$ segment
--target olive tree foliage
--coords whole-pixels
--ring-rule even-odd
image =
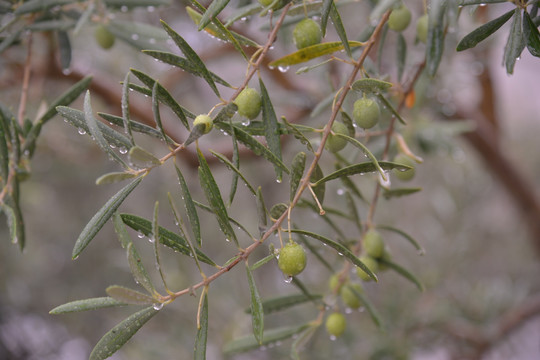
[[[122,80],[121,116],[95,111],[89,90],[91,75],[69,88],[32,122],[24,111],[28,99],[26,71],[22,80],[24,95],[17,112],[8,104],[0,103],[0,203],[13,243],[23,249],[26,243],[20,184],[27,178],[42,127],[58,115],[90,137],[119,169],[97,178],[96,185],[125,182],[124,186],[95,213],[74,243],[73,259],[80,257],[105,224],[111,221],[139,289],[113,285],[106,289],[108,296],[85,299],[58,306],[50,312],[56,314],[120,306],[142,306],[103,336],[91,352],[90,359],[105,359],[121,348],[149,319],[183,297],[195,294],[200,298],[196,318],[194,359],[205,359],[209,322],[208,304],[220,295],[211,292],[214,279],[237,275],[228,272],[235,267],[245,267],[253,332],[226,344],[223,351],[228,354],[244,352],[291,338],[291,358],[300,359],[302,349],[318,331],[326,331],[335,338],[346,331],[347,309],[363,307],[376,325],[381,326],[385,321],[362,288],[362,282],[376,281],[382,271],[395,271],[422,291],[423,286],[416,276],[401,265],[384,241],[384,234],[398,234],[422,255],[422,246],[404,229],[377,222],[377,205],[382,197],[389,200],[417,193],[422,189],[405,185],[422,160],[403,135],[414,123],[407,111],[421,95],[415,85],[422,78],[435,79],[442,58],[472,48],[502,28],[508,32],[502,63],[510,75],[523,51],[540,56],[538,0],[425,0],[421,6],[415,1],[386,0],[358,2],[345,0],[299,1],[282,0],[244,1],[213,0],[203,4],[193,0],[185,9],[202,38],[208,41],[205,32],[235,48],[237,62],[245,68],[236,84],[227,82],[227,74],[211,71],[190,40],[168,23],[145,24],[117,19],[112,15],[142,7],[149,9],[169,5],[167,0],[36,0],[24,1],[0,0],[0,52],[27,45],[33,33],[46,32],[55,36],[60,67],[69,70],[72,57],[71,44],[84,29],[95,31],[97,44],[114,52],[114,41],[123,41],[146,55],[202,79],[210,91],[203,103],[211,105],[204,114],[195,114],[150,74],[132,68]],[[265,67],[279,71],[293,83],[298,76],[319,79],[337,67],[344,78],[326,88],[327,93],[309,113],[303,113],[296,119],[287,119],[276,105],[279,94],[273,94]],[[122,211],[122,204],[157,167],[172,167],[179,181],[170,185],[168,204],[155,203],[154,216],[147,218]],[[180,261],[192,263],[200,275],[186,288],[174,291],[160,262],[160,252],[173,249]],[[448,30],[457,28],[459,17],[468,16],[484,5],[508,7],[505,13],[480,25],[455,45],[447,41]],[[277,265],[296,292],[267,299],[261,298],[254,273]],[[273,170],[273,178],[288,190],[266,199],[264,185],[253,183],[247,170],[255,158]],[[300,323],[267,328],[264,320],[295,305],[315,308],[317,315]],[[155,284],[132,239],[135,233],[151,240],[161,284]],[[148,96],[153,116],[153,127],[130,117],[130,95],[133,91]],[[299,274],[326,267],[330,284],[325,293],[315,293]],[[181,140],[172,137],[163,127],[160,110],[168,107],[189,136]],[[198,164],[198,179],[189,179],[175,158],[189,152]],[[219,130],[229,138],[229,154],[204,149]],[[299,214],[312,211],[326,223],[325,233],[314,232]],[[362,31],[351,35],[343,13],[357,11],[363,22]],[[257,215],[259,224],[244,224],[229,215],[237,207]],[[152,153],[137,143],[141,136],[161,140],[162,156]],[[296,26],[292,35],[298,49],[276,56],[276,44],[290,41],[290,27]],[[256,25],[266,42],[259,42],[239,30],[246,21]],[[229,170],[230,188],[219,187],[214,168],[224,166]],[[176,228],[161,227],[158,208],[167,207]],[[339,188],[343,195],[339,204],[325,205],[325,192]],[[218,263],[205,253],[210,247],[230,256],[226,262]],[[408,57],[410,47],[425,48],[423,59],[413,64]],[[358,184],[360,174],[371,174],[369,197],[361,190]],[[238,202],[235,196],[240,183],[245,185],[253,200]],[[382,50],[393,52],[393,66],[381,67]],[[339,262],[329,261],[318,253],[323,246],[333,250]],[[217,227],[223,238],[206,238],[207,227]],[[215,218],[215,223],[201,223],[200,212],[210,212]],[[409,26],[416,26],[416,38],[406,38],[401,32]],[[352,237],[346,236],[340,227],[346,221],[355,229]],[[85,98],[82,108],[68,107],[79,97]],[[267,257],[255,257],[257,248],[267,248]],[[279,241],[276,245],[269,239],[275,235]],[[205,197],[196,198],[194,188]]]

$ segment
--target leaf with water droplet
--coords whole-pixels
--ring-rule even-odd
[[[122,347],[139,329],[155,315],[159,312],[151,306],[133,314],[114,327],[101,338],[93,349],[88,360],[103,360],[109,357]]]
[[[161,139],[162,134],[154,128],[145,124],[132,120],[130,120],[130,124],[131,130],[139,133],[146,134],[150,135],[159,139]],[[122,117],[110,114],[98,112],[97,114],[105,120],[111,123],[111,125],[115,125],[124,128],[124,123]],[[173,141],[169,136],[167,141]]]
[[[175,163],[175,167],[181,190],[184,204],[190,224],[192,230],[196,241],[199,247],[203,246],[202,245],[202,239],[201,234],[200,223],[198,215],[190,192],[188,186],[182,173]]]
[[[259,81],[262,104],[262,115],[264,126],[264,132],[268,148],[275,156],[278,159],[282,162],[281,145],[279,126],[278,126],[276,114],[269,95],[263,81],[259,77]],[[274,166],[278,180],[282,180],[282,168],[274,164]]]
[[[117,300],[110,297],[101,297],[97,298],[93,298],[73,301],[56,307],[48,312],[54,315],[68,313],[85,311],[98,309],[111,307],[124,306],[128,304]]]
[[[513,74],[514,67],[517,60],[520,56],[526,44],[525,40],[523,36],[522,27],[522,22],[521,9],[517,6],[514,11],[511,27],[508,38],[505,48],[504,57],[504,63],[506,67],[507,74]]]
[[[477,28],[468,34],[459,42],[457,46],[456,51],[462,51],[471,48],[475,47],[478,43],[484,40],[499,29],[503,25],[511,18],[514,13],[514,9],[493,20],[492,20]]]
[[[144,168],[158,165],[162,164],[160,160],[152,154],[146,150],[138,146],[133,146],[129,151],[128,156],[131,163],[139,167]]]
[[[297,124],[293,124],[287,121],[287,120],[283,115],[281,119],[283,123],[286,127],[289,133],[290,133],[303,144],[308,148],[308,150],[314,153],[315,152],[309,140],[304,135],[301,131],[299,126]]]
[[[97,234],[126,198],[142,180],[142,177],[139,177],[123,188],[107,201],[105,205],[95,214],[85,227],[79,236],[75,244],[72,255],[73,259],[77,258],[84,249]]]
[[[261,345],[263,340],[264,324],[264,312],[261,300],[257,289],[255,283],[251,270],[247,262],[246,263],[246,271],[248,279],[249,289],[250,287],[251,303],[250,307],[251,311],[253,332],[255,338]]]
[[[250,192],[254,195],[256,195],[256,191],[253,187],[245,177],[240,171],[240,170],[233,165],[232,162],[227,159],[225,155],[219,153],[212,150],[209,151],[226,165],[230,170],[234,172],[243,180]]]
[[[354,82],[352,86],[353,90],[366,93],[378,93],[387,91],[391,86],[392,88],[392,83],[372,78],[363,78]]]
[[[376,169],[383,178],[385,181],[387,177],[387,176],[379,164],[378,160],[376,158],[367,147],[357,140],[356,139],[346,135],[337,133],[333,136],[336,136],[344,139],[358,148],[369,158]]]
[[[107,287],[106,292],[109,296],[121,302],[129,304],[140,305],[147,305],[152,304],[156,301],[153,297],[135,290],[134,290],[121,286],[114,285]]]
[[[325,55],[333,53],[340,50],[344,49],[343,42],[327,42],[309,46],[287,55],[270,63],[269,67],[289,66],[294,65],[308,61],[319,57]],[[354,41],[349,41],[348,43],[350,47],[356,47],[363,46],[365,43]]]
[[[344,167],[322,178],[314,183],[313,186],[318,186],[326,182],[345,176],[349,176],[353,175],[360,174],[370,173],[378,171],[374,164],[371,162],[365,162]],[[378,163],[381,169],[386,170],[391,170],[395,168],[400,169],[407,169],[411,168],[405,165],[390,162],[379,161]]]
[[[532,19],[530,15],[525,8],[524,14],[523,29],[524,36],[527,42],[527,46],[529,51],[532,55],[536,57],[540,57],[540,33],[535,23]]]

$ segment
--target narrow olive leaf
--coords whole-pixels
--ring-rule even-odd
[[[260,298],[259,293],[256,287],[254,279],[248,263],[246,261],[246,271],[248,279],[249,289],[250,287],[251,303],[250,307],[251,311],[252,319],[253,334],[258,343],[262,344],[263,339],[264,325],[264,311],[261,299]]]
[[[512,74],[514,69],[515,64],[523,49],[525,45],[522,29],[522,22],[521,9],[518,7],[516,7],[513,17],[511,27],[508,38],[505,48],[504,57],[504,63],[508,74]]]
[[[161,160],[156,157],[152,154],[146,150],[136,145],[131,148],[128,153],[128,157],[131,164],[140,168],[144,168],[161,165]]]
[[[344,139],[348,142],[352,144],[356,147],[360,149],[370,160],[376,169],[385,181],[387,178],[387,176],[379,164],[378,160],[376,158],[367,147],[357,140],[356,139],[346,135],[342,134],[336,134],[334,135]]]
[[[236,245],[239,245],[236,235],[229,221],[229,217],[219,189],[206,160],[200,149],[197,149],[197,153],[200,165],[198,169],[199,175],[199,182],[212,209],[220,227],[224,234],[226,239],[234,241]]]
[[[78,129],[81,134],[88,133],[89,131],[88,127],[85,121],[84,114],[82,111],[62,106],[57,107],[58,113],[62,116],[72,125]],[[99,128],[101,132],[106,140],[108,144],[111,144],[121,149],[126,149],[126,151],[131,147],[131,143],[129,139],[123,135],[109,127],[101,122],[97,122]]]
[[[160,311],[153,308],[155,307],[151,306],[133,314],[121,322],[113,328],[100,339],[90,354],[89,360],[103,360],[109,357],[118,350],[148,321]]]
[[[200,310],[199,321],[199,327],[197,331],[196,340],[194,348],[194,360],[206,360],[207,332],[208,334],[208,296],[206,291],[203,291],[202,295],[203,297],[202,302],[202,306]]]
[[[232,147],[232,163],[238,170],[240,167],[240,154],[238,144],[234,127],[232,127],[231,135]],[[239,174],[234,171],[232,176],[230,189],[229,196],[229,200],[228,205],[231,206],[234,200],[235,195],[237,190]]]
[[[309,297],[304,294],[291,294],[293,295],[288,295],[269,299],[262,301],[262,307],[265,314],[269,314],[275,312],[282,311],[297,305],[313,301],[313,299],[322,299],[322,295],[312,295]],[[250,308],[244,310],[247,313],[251,313],[252,309]]]
[[[383,328],[383,324],[382,319],[380,315],[377,311],[375,307],[369,300],[362,292],[359,292],[352,287],[347,287],[352,291],[355,296],[362,302],[365,308],[369,314],[372,320],[375,324],[378,327],[382,329]]]
[[[334,2],[330,5],[330,17],[333,23],[335,29],[341,41],[348,56],[352,58],[352,54],[349,40],[348,40],[345,28],[341,19],[341,17]]]
[[[424,292],[424,288],[421,282],[411,273],[410,272],[399,265],[393,262],[386,259],[379,259],[379,260],[382,264],[387,266],[389,267],[416,285],[420,291]]]
[[[398,81],[401,81],[405,67],[406,63],[407,53],[407,44],[405,38],[401,32],[398,35],[398,37],[396,49],[396,65],[397,69]]]
[[[236,113],[238,109],[238,106],[234,103],[230,102],[226,106],[222,107],[218,114],[214,117],[213,122],[216,123],[226,121],[230,121],[230,120]]]
[[[266,330],[261,343],[256,340],[254,336],[247,336],[229,342],[224,345],[223,352],[226,354],[231,354],[245,352],[259,348],[262,345],[272,344],[282,340],[288,339],[310,327],[309,323],[298,326],[283,327]]]
[[[101,185],[114,183],[137,177],[137,174],[132,173],[128,172],[112,172],[103,175],[96,179],[96,185]]]
[[[247,60],[249,59],[245,53],[242,46],[251,46],[255,45],[257,48],[257,44],[245,37],[231,31],[224,26],[218,18],[214,18],[211,24],[209,24],[203,29],[212,36],[228,42],[232,43],[236,50]],[[202,17],[198,12],[189,7],[185,7],[188,14],[196,25],[199,25],[200,20]],[[192,4],[199,6],[201,11],[205,8],[197,2],[192,0]]]
[[[9,130],[5,128],[7,126],[2,112],[0,108],[0,175],[2,179],[7,179],[9,172],[9,155],[8,144]]]
[[[95,214],[82,231],[75,244],[72,254],[72,258],[76,259],[84,249],[97,234],[126,198],[136,187],[142,181],[143,177],[139,177],[134,180],[123,188],[107,201],[105,205]]]
[[[158,96],[160,101],[171,109],[178,117],[186,128],[189,129],[189,125],[186,117],[195,118],[194,114],[185,108],[179,105],[178,103],[172,96],[163,86],[159,84],[158,87]],[[129,70],[146,86],[152,90],[156,81],[149,76],[139,71],[134,69]],[[150,96],[151,96],[153,91],[149,90],[144,94]]]
[[[11,242],[14,244],[18,242],[19,237],[19,231],[20,227],[18,224],[17,217],[15,212],[13,208],[8,205],[4,203],[3,202],[0,206],[2,211],[5,215],[7,220],[7,225],[8,225]]]
[[[351,261],[354,265],[358,266],[368,274],[373,280],[377,282],[378,280],[376,275],[361,261],[348,249],[344,246],[322,235],[311,232],[305,230],[295,229],[291,229],[290,232],[307,236],[319,241],[336,250],[340,255],[344,256]]]
[[[53,309],[48,313],[54,315],[68,313],[85,311],[98,309],[111,307],[124,306],[128,304],[117,300],[110,297],[100,297],[98,298],[94,298],[74,301],[58,306]]]
[[[129,168],[125,162],[121,159],[117,153],[113,151],[106,140],[101,131],[98,125],[98,121],[94,117],[91,105],[90,93],[87,89],[84,100],[84,118],[89,130],[89,132],[95,141],[104,152],[108,154],[110,158],[116,161],[126,168]]]
[[[272,253],[271,254],[258,261],[249,268],[253,271],[257,269],[263,265],[267,263],[276,258],[276,255]],[[249,309],[245,310],[249,313],[251,310]]]
[[[168,138],[162,124],[160,112],[159,107],[159,84],[156,80],[152,89],[152,111],[155,122],[158,130],[160,131],[162,140],[170,146],[174,146],[174,144],[169,142]]]
[[[524,13],[524,17],[523,28],[525,38],[527,42],[527,47],[529,51],[532,55],[536,57],[540,57],[540,33],[537,27],[533,21],[529,13],[525,9]]]
[[[159,229],[159,242],[164,245],[176,251],[188,256],[192,254],[188,243],[185,238],[181,237],[180,235],[173,232],[160,226]],[[132,214],[121,214],[120,216],[125,224],[129,227],[141,233],[146,236],[151,236],[152,232],[152,223],[151,221]],[[217,266],[210,258],[198,249],[195,249],[197,256],[199,260],[213,266]]]
[[[458,44],[456,50],[461,51],[471,48],[475,47],[478,43],[482,41],[491,35],[499,29],[503,25],[513,16],[515,11],[513,10],[507,12],[501,16],[477,28],[463,38]]]
[[[321,12],[321,21],[320,19],[322,35],[323,37],[326,35],[326,31],[328,20],[332,6],[335,2],[332,0],[323,0],[323,2]]]
[[[377,97],[392,114],[394,116],[404,125],[407,125],[406,121],[404,119],[394,107],[386,98],[386,97],[381,94],[376,94]]]
[[[6,196],[4,204],[10,213],[8,216],[8,225],[10,228],[10,234],[11,240],[13,244],[18,244],[18,246],[21,251],[24,249],[26,241],[25,224],[22,211],[20,205],[20,198],[19,181],[16,176],[13,179],[11,186],[11,193]]]
[[[413,194],[422,190],[422,188],[400,188],[396,189],[384,190],[383,195],[385,199],[389,199],[394,197],[398,197],[405,196]]]
[[[155,7],[163,5],[170,5],[171,1],[169,0],[112,0],[103,0],[107,7],[116,8],[128,7],[129,9],[137,7],[151,7],[151,6]]]
[[[135,290],[134,290],[121,286],[114,285],[107,287],[106,292],[109,296],[121,302],[129,304],[140,305],[147,305],[155,303],[154,298],[148,295]]]
[[[72,51],[71,42],[68,33],[66,32],[67,28],[63,26],[61,28],[62,30],[57,31],[57,40],[59,52],[60,62],[61,68],[64,70],[68,70],[71,64],[72,56]],[[74,27],[75,23],[73,21],[69,28]],[[59,29],[59,27],[56,28]]]
[[[196,53],[186,41],[167,24],[162,20],[161,21],[162,26],[186,57],[188,61],[192,63],[196,68],[203,78],[218,97],[221,97],[215,83],[204,63]]]
[[[198,77],[202,77],[202,75],[198,68],[186,59],[178,55],[173,53],[155,50],[143,50],[142,52],[160,61],[171,65],[177,67]],[[229,83],[217,75],[213,72],[210,72],[210,75],[215,82],[227,87],[232,87]]]
[[[127,72],[123,82],[122,91],[121,106],[123,127],[126,135],[130,140],[133,146],[135,144],[132,133],[131,126],[131,122],[129,108],[129,76],[130,72]]]
[[[42,12],[47,10],[55,6],[60,6],[72,3],[74,0],[31,0],[24,3],[15,10],[15,15],[20,15],[29,13]]]
[[[457,0],[457,4],[460,6],[480,5],[483,4],[490,4],[499,3],[508,2],[508,0]]]
[[[299,234],[298,233],[298,237],[300,241],[317,259],[322,264],[332,273],[334,273],[334,269],[332,267],[324,257],[319,253],[318,249],[313,246],[305,237]]]
[[[256,140],[255,138],[238,126],[232,125],[226,122],[221,122],[214,125],[217,126],[216,127],[230,134],[233,128],[234,128],[235,133],[237,140],[243,144],[251,150],[258,156],[262,156],[276,166],[280,167],[285,173],[289,174],[290,172],[284,163],[272,152],[266,147]]]
[[[270,63],[268,67],[285,67],[305,62],[326,55],[345,49],[342,42],[326,42],[306,47],[293,53],[287,55]],[[359,47],[364,45],[364,43],[356,41],[349,41],[348,43],[350,47]]]
[[[175,163],[175,167],[181,190],[182,194],[182,197],[188,218],[192,231],[199,247],[203,246],[202,245],[202,241],[200,223],[197,211],[187,184],[183,175],[177,165]]]
[[[130,120],[130,127],[132,131],[144,134],[150,135],[159,139],[161,139],[162,134],[154,128],[145,124],[132,120]],[[97,114],[105,120],[109,122],[114,125],[124,128],[124,123],[122,117],[110,114],[102,113],[98,112]],[[169,136],[167,141],[173,141]]]
[[[265,205],[264,199],[262,193],[262,189],[260,185],[257,189],[256,194],[256,202],[258,218],[258,225],[259,231],[262,235],[265,232],[267,224],[267,209]]]
[[[17,31],[14,31],[10,34],[2,39],[2,41],[0,41],[0,53],[1,53],[8,48],[16,41],[18,40],[22,32],[22,29],[21,29]]]
[[[418,252],[418,254],[423,255],[425,254],[425,249],[411,236],[405,232],[392,226],[386,225],[377,225],[376,227],[379,229],[387,230],[398,234],[404,238],[416,248]]]
[[[444,26],[444,15],[446,8],[446,0],[433,0],[429,11],[428,34],[426,44],[426,68],[429,75],[433,77],[437,70],[441,60],[444,49],[444,37],[445,33]]]
[[[394,85],[392,83],[373,78],[363,78],[356,81],[352,84],[352,89],[356,91],[367,93],[376,93],[385,92]]]
[[[229,216],[229,221],[233,224],[235,225],[241,230],[250,238],[256,241],[256,238],[250,234],[250,233],[241,223],[234,219],[230,217]],[[194,204],[198,207],[210,213],[214,214],[213,210],[211,207],[201,203],[194,201]]]
[[[318,186],[328,181],[343,177],[344,176],[349,176],[359,174],[363,174],[370,173],[378,171],[377,167],[371,162],[365,162],[344,167],[326,176],[321,178],[312,185],[314,186]],[[384,170],[401,169],[406,170],[411,168],[407,166],[400,164],[390,162],[386,162],[380,161],[379,166]]]
[[[321,205],[324,201],[326,187],[325,182],[318,182],[325,177],[320,166],[317,164],[315,168],[310,177],[310,183],[316,183],[312,185],[312,189]]]
[[[315,151],[312,146],[309,140],[303,134],[298,126],[287,121],[285,117],[283,115],[281,119],[283,123],[286,127],[289,133],[290,133],[298,140],[308,148],[308,150],[314,153]]]
[[[215,156],[231,170],[241,178],[247,187],[250,192],[254,195],[256,195],[256,191],[253,187],[245,177],[240,171],[232,162],[227,159],[225,155],[219,153],[212,150],[209,151]]]
[[[299,152],[293,159],[291,167],[290,184],[290,201],[292,202],[297,190],[305,169],[306,159],[306,154],[303,152]]]
[[[239,7],[233,10],[233,13],[228,16],[225,22],[224,27],[228,28],[234,23],[239,20],[244,19],[251,15],[259,13],[263,8],[260,3],[256,2],[254,3],[248,4],[244,6]]]
[[[216,16],[220,14],[222,10],[226,7],[230,0],[213,0],[204,13],[201,18],[198,24],[198,30],[200,31],[204,29]]]
[[[262,104],[262,116],[264,124],[264,129],[267,145],[270,151],[282,162],[281,144],[279,128],[274,108],[269,95],[263,81],[260,77],[259,81]],[[281,182],[282,178],[282,170],[279,166],[275,165],[274,166],[278,181]]]

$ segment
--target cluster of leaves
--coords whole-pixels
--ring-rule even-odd
[[[29,30],[56,33],[62,68],[68,69],[71,62],[70,40],[88,21],[103,24],[109,32],[152,57],[203,79],[219,100],[209,113],[213,125],[231,138],[232,160],[215,151],[210,152],[231,170],[232,181],[228,199],[224,198],[205,155],[198,145],[208,131],[206,124],[192,125],[196,115],[176,100],[166,88],[150,75],[132,68],[123,80],[122,117],[99,112],[102,122],[95,117],[89,91],[85,94],[83,111],[67,107],[88,88],[91,77],[78,82],[51,104],[46,112],[34,121],[14,115],[6,106],[0,107],[1,207],[7,218],[12,240],[24,247],[24,223],[19,203],[20,192],[19,183],[24,180],[43,125],[58,113],[82,133],[87,133],[121,170],[98,177],[96,184],[106,184],[129,180],[90,220],[76,241],[72,256],[76,259],[111,218],[121,246],[126,250],[131,272],[145,292],[114,285],[106,289],[108,297],[76,301],[52,309],[54,314],[126,305],[144,305],[144,309],[134,313],[109,331],[93,349],[90,359],[105,359],[122,347],[140,328],[166,305],[181,296],[201,289],[194,358],[206,358],[209,291],[212,282],[240,263],[245,264],[250,293],[253,334],[226,344],[224,351],[229,354],[246,351],[299,335],[292,343],[291,357],[299,359],[298,351],[321,326],[330,301],[322,294],[314,294],[296,277],[290,279],[299,293],[266,300],[261,299],[252,273],[276,258],[279,252],[270,247],[269,255],[254,262],[250,254],[276,232],[283,247],[282,234],[302,243],[322,267],[339,274],[341,283],[348,282],[351,267],[358,267],[374,280],[378,277],[362,259],[364,234],[374,228],[399,234],[421,252],[421,247],[410,235],[389,225],[375,224],[374,217],[379,194],[388,199],[415,193],[421,189],[391,187],[389,171],[411,170],[410,165],[388,161],[390,155],[401,152],[418,161],[399,132],[407,123],[402,115],[405,103],[414,95],[414,82],[422,70],[434,77],[442,59],[447,27],[457,21],[461,7],[504,2],[499,0],[434,0],[430,2],[424,63],[416,69],[407,69],[407,39],[397,32],[396,79],[392,79],[366,56],[375,42],[381,49],[389,33],[386,22],[392,9],[401,3],[397,0],[371,1],[370,24],[358,38],[350,41],[338,9],[347,2],[327,0],[305,3],[276,0],[268,4],[254,3],[232,10],[226,0],[215,0],[206,8],[194,0],[186,11],[199,30],[232,44],[246,64],[247,74],[241,85],[233,86],[208,68],[184,37],[163,21],[162,28],[111,19],[106,15],[116,10],[165,5],[161,0],[117,0],[78,2],[67,0],[33,0],[15,4],[2,1],[1,14],[11,16],[1,29],[0,52],[19,44]],[[296,73],[304,74],[339,60],[348,70],[346,81],[315,108],[311,114],[314,118],[330,107],[331,115],[318,127],[289,122],[285,117],[278,118],[273,99],[259,70],[284,22],[294,23],[313,15],[319,16],[323,35],[331,22],[339,39],[309,46],[272,61],[268,66],[283,69],[312,61]],[[175,232],[159,225],[157,201],[152,219],[118,212],[122,203],[153,169],[166,163],[189,146],[196,148],[199,185],[208,203],[196,201],[179,165],[174,164],[186,213],[178,211],[170,194],[168,199],[177,228]],[[534,57],[539,53],[538,1],[515,1],[516,8],[471,32],[457,45],[459,51],[473,47],[513,18],[505,54],[505,65],[510,74],[525,45]],[[277,182],[289,177],[289,198],[268,208],[261,187],[252,184],[241,168],[240,144],[268,162],[274,169]],[[159,244],[193,260],[201,275],[201,280],[188,288],[176,292],[169,289],[160,265]],[[201,210],[213,213],[221,232],[235,247],[231,259],[220,266],[203,252],[203,233],[198,215]],[[358,131],[345,101],[361,96],[373,98],[384,107],[383,120],[374,131]],[[248,227],[228,215],[240,180],[256,199],[253,206],[258,215],[258,235],[253,235]],[[315,306],[320,316],[303,324],[265,330],[264,317],[299,304]],[[238,121],[236,98],[257,74],[262,106],[262,120]],[[127,228],[150,238],[166,295],[158,292],[143,264]],[[156,127],[149,126],[130,118],[129,95],[131,90],[150,97]],[[273,24],[265,44],[231,30],[231,25],[244,18],[257,19]],[[292,221],[292,215],[303,208],[321,215],[334,235],[325,235],[298,228]],[[169,137],[161,121],[160,106],[168,107],[190,134],[182,144]],[[168,149],[166,156],[158,157],[136,143],[134,133],[161,139]],[[324,204],[326,185],[339,182],[345,189],[343,207],[335,208]],[[422,289],[420,281],[385,253],[375,260],[381,267],[392,269]],[[355,174],[376,173],[373,200],[367,200],[355,182]],[[355,149],[350,156],[325,151],[325,144],[333,135]],[[324,244],[343,257],[342,268],[338,272],[318,251]],[[284,138],[298,141],[305,149],[289,159],[282,152]],[[365,294],[353,291],[378,326],[384,322]],[[358,229],[353,241],[348,238],[334,219],[349,221]],[[323,155],[334,158],[336,168],[325,175],[319,163]],[[170,52],[156,41],[170,38],[184,56]],[[332,132],[332,124],[341,121],[350,131],[346,134]],[[220,86],[235,92],[227,101],[222,98]],[[369,139],[379,139],[384,147],[366,146]],[[408,70],[413,80],[399,84]],[[368,210],[365,219],[360,219],[359,208]],[[254,55],[249,57],[244,47],[252,48]],[[220,21],[228,11],[228,19]],[[258,140],[263,135],[265,143]]]

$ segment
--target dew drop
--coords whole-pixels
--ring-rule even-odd
[[[144,238],[145,235],[141,232],[138,232],[137,235],[138,238]]]
[[[156,39],[152,38],[150,38],[149,41],[150,44],[155,44],[156,43]]]
[[[282,179],[276,179],[277,184],[278,183],[281,183],[282,181]]]
[[[128,151],[129,150],[125,147],[121,147],[120,146],[119,151],[121,154],[126,154]]]
[[[289,70],[289,66],[278,66],[278,70],[283,73],[287,72]]]
[[[122,5],[120,9],[122,13],[123,11],[124,13],[128,11],[128,7],[124,5],[123,6]]]
[[[148,237],[148,239],[150,243],[154,243],[155,242],[155,238],[153,236],[149,236],[151,237]]]
[[[111,149],[115,149],[116,147],[116,145],[111,143],[110,145],[109,143],[109,145]]]
[[[137,40],[139,39],[139,35],[137,34],[132,34],[131,37],[132,40]]]
[[[86,134],[86,130],[82,128],[78,128],[78,132],[80,135],[84,135]]]
[[[154,305],[153,303],[153,308],[158,311],[162,309],[163,307],[163,303],[155,303]]]
[[[292,276],[286,276],[284,279],[285,283],[290,284],[292,282],[293,278]]]
[[[346,307],[348,308],[345,308],[345,312],[346,314],[350,314],[354,311],[349,307]]]
[[[344,189],[340,188],[337,190],[337,195],[341,195],[340,196],[344,195],[345,192]]]
[[[331,335],[330,338],[331,341],[336,341],[337,337],[333,335]]]
[[[72,71],[71,69],[67,68],[63,69],[62,68],[62,73],[65,75],[70,75]]]

